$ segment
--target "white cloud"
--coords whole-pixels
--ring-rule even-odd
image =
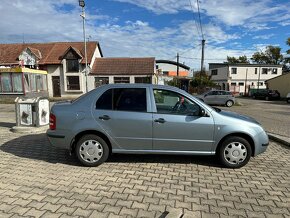
[[[290,12],[290,3],[280,3],[273,0],[258,0],[254,1],[250,0],[200,0],[200,6],[203,18],[208,15],[212,20],[212,22],[222,23],[229,26],[244,26],[252,30],[257,30],[268,29],[273,28],[268,26],[268,22],[280,22],[284,21],[289,20]],[[174,14],[179,12],[183,10],[191,11],[191,8],[189,4],[189,0],[145,0],[116,0],[114,1],[130,3],[146,9],[154,13],[159,14]],[[197,12],[196,0],[191,0],[193,8]]]
[[[273,37],[274,36],[276,35],[274,34],[268,34],[266,35],[257,35],[252,38],[255,39],[269,39]]]

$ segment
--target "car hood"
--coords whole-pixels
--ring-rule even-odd
[[[250,122],[261,125],[261,124],[254,119],[254,118],[247,116],[239,114],[235,112],[225,111],[222,110],[218,113],[220,114],[224,116],[225,116],[238,119],[241,120]]]

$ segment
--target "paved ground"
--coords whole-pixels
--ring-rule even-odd
[[[174,208],[182,209],[185,217],[290,217],[290,148],[271,142],[267,152],[251,160],[247,166],[237,170],[223,169],[213,157],[165,156],[141,155],[115,155],[98,168],[89,168],[81,167],[74,157],[70,157],[66,151],[56,150],[50,146],[44,134],[24,135],[9,132],[15,121],[13,105],[0,105],[0,217],[75,217],[160,217],[164,211]],[[243,106],[233,108],[230,110],[241,110]],[[290,110],[285,110],[285,115]]]

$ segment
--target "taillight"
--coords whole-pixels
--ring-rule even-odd
[[[56,116],[54,114],[50,113],[49,124],[49,125],[50,130],[55,130],[56,128]]]

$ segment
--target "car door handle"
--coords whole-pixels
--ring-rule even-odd
[[[109,120],[111,118],[107,115],[102,115],[104,116],[100,116],[99,119],[104,120]]]
[[[165,119],[161,118],[157,119],[155,119],[154,122],[161,123],[165,123],[166,122]]]

